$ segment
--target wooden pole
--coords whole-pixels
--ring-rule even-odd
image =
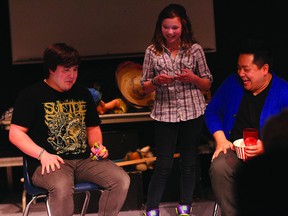
[[[115,163],[119,166],[124,166],[136,164],[143,163],[147,163],[152,162],[156,160],[156,157],[153,157],[149,158],[145,158],[133,160],[125,161],[117,162]],[[175,153],[174,156],[174,158],[176,158],[180,157],[180,153]]]

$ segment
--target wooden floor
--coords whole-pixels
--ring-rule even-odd
[[[198,201],[193,203],[192,208],[192,216],[212,216],[213,211],[214,203],[213,201]],[[3,216],[22,216],[22,212],[21,203],[7,203],[5,204],[0,204],[0,215]],[[175,216],[175,207],[178,203],[161,203],[160,209],[161,215],[162,216]],[[29,216],[47,216],[47,214],[45,210],[45,206],[43,202],[41,202],[31,207],[31,208]],[[142,216],[144,211],[140,209],[141,210],[136,210],[124,211],[120,212],[119,216]],[[96,216],[99,214],[95,213],[88,213],[85,215],[90,216]],[[79,216],[79,214],[75,214],[75,216]]]

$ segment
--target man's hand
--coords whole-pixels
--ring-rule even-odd
[[[108,151],[108,149],[104,146],[102,144],[98,144],[96,141],[92,147],[91,146],[91,151],[90,158],[93,160],[98,160],[103,158],[107,158],[109,154]]]
[[[256,145],[246,145],[245,148],[245,152],[248,158],[254,157],[264,153],[264,147],[263,142],[259,139],[258,138]]]
[[[227,153],[227,149],[230,149],[235,150],[234,146],[229,140],[225,139],[217,142],[216,140],[216,148],[211,161],[215,160],[213,159],[216,158],[222,151],[225,155]]]
[[[51,170],[52,171],[54,172],[57,169],[55,168],[59,169],[61,168],[60,164],[65,164],[64,160],[59,156],[52,154],[49,153],[45,150],[42,154],[40,159],[42,167],[42,175],[44,175],[46,169],[46,173],[49,174]]]

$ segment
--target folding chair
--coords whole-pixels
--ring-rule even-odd
[[[213,210],[213,216],[217,216],[219,211],[219,206],[217,202],[215,200],[215,202]]]
[[[48,197],[48,193],[45,189],[38,187],[34,186],[27,171],[28,169],[27,161],[25,157],[23,157],[23,167],[24,183],[24,187],[25,193],[23,193],[22,201],[25,205],[23,205],[23,216],[28,216],[31,204],[40,198],[44,198],[48,216],[51,216],[50,207],[49,208]],[[86,194],[83,206],[81,212],[80,216],[85,216],[89,204],[90,198],[90,191],[98,190],[102,192],[102,190],[100,186],[96,184],[89,182],[81,182],[75,184],[75,193],[84,193]],[[26,194],[27,193],[32,196],[32,199],[29,201],[27,205],[26,204]],[[24,197],[25,194],[25,199]]]

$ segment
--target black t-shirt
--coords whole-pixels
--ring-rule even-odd
[[[87,139],[86,127],[99,125],[101,122],[96,107],[95,103],[88,89],[86,88],[75,85],[67,92],[58,92],[42,81],[21,91],[14,104],[13,109],[14,107],[11,123],[25,127],[29,129],[27,133],[36,144],[44,148],[47,152],[61,156],[64,159],[78,159],[90,157],[90,147],[88,146]],[[28,157],[28,165],[34,167],[28,169],[33,171],[40,163],[35,158]]]
[[[245,91],[239,108],[233,128],[229,140],[232,142],[238,139],[243,138],[243,132],[244,128],[255,128],[259,130],[259,128],[260,116],[267,96],[272,82],[270,82],[266,89],[265,89],[260,93],[258,95],[254,96],[252,92],[249,91]],[[260,132],[259,135],[260,137]]]

